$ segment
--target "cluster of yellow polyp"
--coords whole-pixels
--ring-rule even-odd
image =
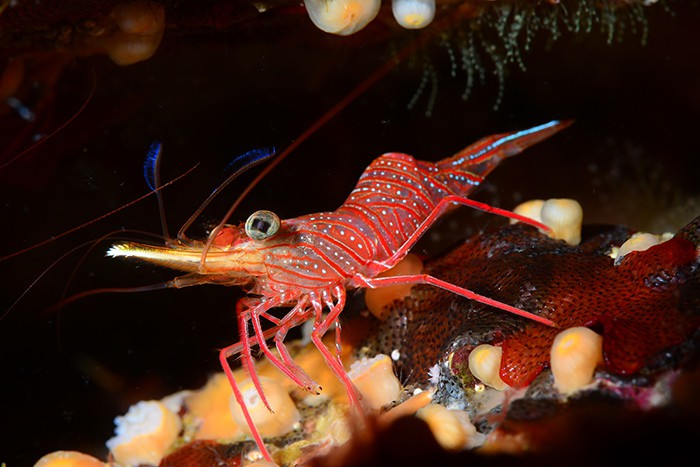
[[[233,443],[250,439],[250,432],[226,377],[222,372],[212,376],[203,388],[193,391],[183,391],[160,400],[142,401],[130,407],[126,414],[115,418],[115,436],[106,442],[110,452],[110,460],[120,466],[143,465],[158,465],[163,458],[187,442],[198,440],[214,440],[224,443]],[[297,364],[321,385],[323,389],[320,395],[310,394],[300,388],[267,361],[258,362],[257,368],[262,387],[273,412],[266,408],[247,373],[241,369],[233,372],[255,425],[265,439],[293,438],[298,441],[284,443],[285,448],[273,450],[273,456],[282,464],[301,455],[302,447],[308,452],[316,444],[327,447],[344,443],[350,436],[350,426],[345,417],[348,405],[345,389],[326,364],[321,354],[311,345],[301,348],[299,343],[291,343]],[[398,399],[403,389],[393,370],[391,359],[383,354],[373,358],[354,362],[346,361],[350,376],[370,408],[377,412]],[[37,462],[36,467],[83,467],[104,466],[106,462],[78,452],[58,451],[45,456]],[[253,450],[244,455],[243,462],[259,461],[259,452]]]

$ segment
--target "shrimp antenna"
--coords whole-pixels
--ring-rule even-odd
[[[144,162],[144,177],[147,184],[151,191],[156,193],[157,200],[161,224],[164,238],[166,239],[166,243],[170,243],[170,238],[167,226],[162,191],[159,189],[161,185],[160,178],[160,169],[162,149],[162,143],[157,140],[152,142]]]
[[[390,60],[387,61],[361,82],[333,106],[325,112],[295,139],[290,142],[280,153],[278,157],[265,167],[239,195],[220,222],[212,231],[204,247],[199,267],[204,267],[207,254],[217,234],[246,197],[258,184],[265,177],[280,163],[299,146],[307,140],[329,121],[354,101],[378,81],[386,75],[400,62],[412,53],[432,35],[424,34],[412,44],[406,47]]]
[[[121,206],[84,223],[70,229],[59,234],[54,235],[47,239],[29,246],[21,250],[0,257],[0,262],[7,260],[47,244],[72,233],[85,228],[133,205],[152,195],[154,191],[152,191],[132,200]],[[194,166],[168,182],[157,188],[157,192],[178,181],[190,173],[200,165],[196,163]]]
[[[249,164],[254,163],[261,162],[274,155],[277,154],[276,148],[272,147],[270,148],[256,148],[236,157],[226,166],[225,170],[236,172],[247,167]]]
[[[216,196],[234,180],[243,173],[261,163],[269,159],[277,154],[275,148],[264,148],[260,149],[253,149],[235,158],[232,162],[228,164],[227,169],[234,171],[217,187],[213,191],[183,225],[177,234],[177,238],[181,239],[185,237],[185,233],[193,223],[201,214]]]
[[[160,185],[160,157],[162,146],[160,141],[157,140],[152,142],[148,152],[144,161],[144,178],[148,186],[152,191],[156,191],[156,187]]]
[[[31,152],[63,130],[75,120],[86,108],[94,95],[96,88],[96,77],[94,69],[92,71],[92,82],[90,91],[82,104],[78,110],[64,122],[50,133],[37,140],[34,144],[23,150],[16,155],[0,165],[0,170],[4,169],[27,154]]]

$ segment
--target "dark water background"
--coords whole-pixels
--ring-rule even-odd
[[[699,8],[677,1],[671,13],[658,6],[648,7],[649,35],[645,46],[639,33],[625,32],[620,43],[608,44],[604,33],[567,34],[550,45],[542,34],[523,56],[527,71],[509,65],[501,106],[494,111],[499,81],[489,73],[485,85],[476,85],[468,101],[460,99],[467,78],[461,69],[452,77],[447,49],[434,44],[426,50],[438,77],[438,92],[430,118],[426,94],[411,111],[406,108],[417,90],[425,65],[419,59],[402,63],[300,147],[251,193],[234,217],[240,221],[257,209],[271,209],[284,218],[338,207],[366,165],[384,151],[402,151],[427,160],[440,160],[487,134],[523,129],[555,118],[574,118],[576,125],[499,167],[475,197],[508,208],[530,198],[571,197],[582,202],[586,223],[620,223],[657,232],[674,229],[697,214],[700,117]],[[95,90],[84,112],[64,130],[0,174],[0,256],[19,250],[94,218],[147,192],[141,165],[151,140],[163,140],[162,177],[167,181],[200,162],[195,172],[164,191],[166,213],[171,231],[177,229],[226,174],[224,169],[233,157],[253,148],[286,145],[408,41],[359,35],[349,39],[324,36],[305,21],[295,21],[282,31],[261,29],[251,35],[231,30],[184,36],[168,30],[159,51],[148,62],[120,68],[103,57],[80,58],[68,65],[57,83],[51,121],[60,124],[85,101],[94,83]],[[47,272],[0,324],[3,404],[0,409],[0,462],[29,466],[43,454],[66,448],[106,457],[104,443],[113,433],[113,417],[125,412],[131,403],[201,386],[209,374],[218,370],[217,349],[237,340],[233,306],[239,291],[211,286],[136,294],[113,294],[88,297],[55,312],[44,312],[64,296],[98,287],[145,285],[173,278],[172,272],[103,257],[109,242],[102,242],[81,261],[82,249]],[[49,265],[74,246],[122,228],[161,233],[155,198],[151,198],[71,235],[0,264],[0,305],[6,310]],[[441,224],[423,247],[427,253],[439,252],[477,228],[503,221],[462,211],[454,218]],[[207,211],[202,222],[215,222],[256,171],[237,180]],[[202,234],[201,223],[191,233]]]

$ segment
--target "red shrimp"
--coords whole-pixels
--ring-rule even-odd
[[[339,317],[345,305],[347,289],[366,287],[373,288],[399,284],[429,284],[550,326],[557,325],[537,315],[494,300],[426,274],[376,277],[397,264],[436,220],[450,207],[459,204],[526,222],[547,231],[543,225],[510,212],[471,200],[466,197],[502,159],[516,154],[568,126],[570,121],[553,121],[527,130],[486,137],[448,158],[436,163],[420,161],[406,154],[387,153],[374,160],[364,172],[344,204],[334,211],[307,215],[282,221],[271,211],[254,212],[242,226],[223,225],[213,231],[207,242],[184,239],[165,246],[154,246],[133,242],[115,243],[106,254],[113,257],[132,257],[189,273],[168,282],[166,286],[177,288],[207,283],[242,286],[248,294],[237,303],[236,309],[241,342],[220,350],[220,361],[262,455],[271,462],[270,456],[244,402],[228,361],[231,356],[239,354],[264,404],[269,408],[254,368],[251,347],[256,344],[272,363],[299,385],[316,394],[320,388],[292,359],[284,344],[287,331],[313,319],[312,340],[329,366],[345,386],[352,406],[359,410],[362,406],[360,396],[345,372],[340,359],[340,332]],[[336,330],[336,351],[334,355],[323,343],[322,338],[332,325]],[[281,318],[274,317],[269,310],[285,306],[293,308]],[[265,341],[273,336],[279,356],[272,353]],[[263,332],[262,318],[272,323],[273,327]],[[253,335],[248,332],[252,323]]]

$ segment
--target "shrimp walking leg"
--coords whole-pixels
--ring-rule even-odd
[[[402,284],[424,284],[436,286],[472,300],[501,309],[551,327],[559,327],[556,323],[540,316],[484,296],[429,275],[423,274],[411,275],[369,278],[361,276],[356,276],[357,280],[364,286],[372,288],[383,287]]]
[[[326,300],[326,304],[330,311],[328,315],[321,323],[318,328],[318,331],[321,336],[325,335],[330,325],[335,325],[335,336],[336,358],[340,365],[342,366],[342,357],[341,352],[342,348],[341,341],[341,325],[339,319],[339,314],[345,308],[346,294],[344,289],[338,286],[334,291],[334,295],[338,302],[334,304],[331,298],[329,296]]]
[[[288,330],[304,322],[307,319],[304,313],[305,303],[301,301],[290,311],[284,319],[278,320],[266,313],[252,313],[251,320],[259,346],[263,353],[273,364],[298,385],[304,388],[311,393],[318,394],[319,385],[312,380],[299,366],[294,363],[284,345],[283,340]],[[277,348],[282,358],[282,361],[270,351],[263,334],[260,317],[264,315],[267,318],[278,324],[278,332],[275,338]],[[277,337],[281,334],[281,338]]]
[[[270,300],[259,303],[251,308],[244,309],[248,301],[244,298],[237,303],[237,312],[240,338],[243,345],[243,348],[240,354],[241,356],[242,364],[246,369],[265,407],[271,412],[273,412],[265,396],[254,365],[254,360],[252,356],[248,327],[248,321],[252,316],[265,311],[278,305],[277,300]],[[255,342],[260,343],[260,339],[257,335]]]
[[[435,222],[445,211],[452,204],[459,204],[470,207],[489,213],[498,215],[532,225],[537,228],[548,232],[552,232],[549,227],[535,220],[507,210],[495,207],[467,198],[454,195],[449,195],[440,200],[434,208],[413,233],[409,237],[388,259],[383,262],[387,266],[392,267],[401,260],[422,236]]]
[[[321,353],[326,363],[345,387],[350,403],[360,414],[364,413],[362,402],[359,392],[347,374],[337,355],[333,355],[322,341],[323,334],[320,331],[327,330],[331,323],[335,321],[342,310],[344,306],[344,300],[340,301],[334,305],[326,319],[320,320],[323,306],[319,301],[311,300],[317,315],[311,335],[312,342]]]
[[[247,424],[251,430],[251,434],[262,455],[267,461],[272,462],[271,456],[264,443],[260,434],[253,421],[242,394],[234,377],[233,372],[228,362],[228,357],[235,355],[240,354],[244,347],[250,348],[251,341],[255,338],[247,338],[238,343],[221,350],[219,356],[220,363],[228,380],[233,392],[235,398],[240,407]],[[241,356],[244,358],[244,354]]]
[[[342,287],[337,287],[335,291],[335,296],[338,300],[336,304],[330,303],[328,307],[330,311],[319,327],[319,334],[324,335],[332,324],[337,321],[339,316],[343,309],[345,305],[347,292]]]
[[[294,316],[296,320],[284,322],[280,325],[279,329],[274,338],[276,347],[281,356],[284,363],[288,370],[294,373],[294,377],[290,376],[292,380],[312,394],[318,395],[322,389],[320,385],[307,375],[293,360],[284,344],[284,340],[289,330],[304,323],[308,318],[308,314],[299,314]]]

